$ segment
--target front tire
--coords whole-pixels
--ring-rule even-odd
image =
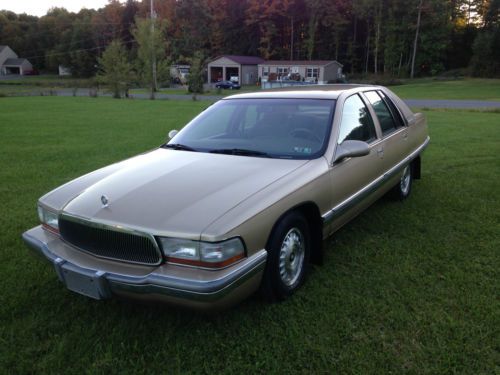
[[[310,234],[309,228],[304,216],[297,212],[291,212],[282,218],[275,227],[268,242],[267,248],[268,252],[266,267],[261,286],[261,292],[266,299],[272,301],[281,301],[292,295],[303,283],[305,278],[307,266],[309,262],[311,245]]]

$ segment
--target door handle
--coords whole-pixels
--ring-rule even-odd
[[[406,140],[408,139],[408,133],[406,130],[403,134],[403,139]]]
[[[382,158],[383,158],[384,150],[383,148],[379,148],[378,150],[377,148],[377,155]]]

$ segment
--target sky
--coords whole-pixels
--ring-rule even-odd
[[[82,8],[92,8],[97,9],[102,7],[109,2],[106,0],[0,0],[0,10],[8,10],[18,14],[25,13],[32,15],[39,16],[45,15],[50,8],[55,7],[65,7],[68,11],[77,12]]]

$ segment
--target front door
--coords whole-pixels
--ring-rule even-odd
[[[338,145],[347,140],[358,140],[368,143],[370,147],[370,152],[367,156],[348,158],[337,161],[332,165],[330,170],[331,180],[332,208],[325,216],[328,231],[332,232],[356,215],[372,202],[373,191],[372,184],[382,174],[382,161],[377,152],[378,138],[374,123],[366,104],[358,94],[354,94],[346,99],[343,106],[337,143]]]

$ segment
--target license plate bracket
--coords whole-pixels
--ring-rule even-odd
[[[64,263],[59,265],[58,273],[67,288],[72,291],[94,299],[103,299],[107,297],[106,279],[104,278],[105,272],[89,270],[80,268],[68,263]]]

